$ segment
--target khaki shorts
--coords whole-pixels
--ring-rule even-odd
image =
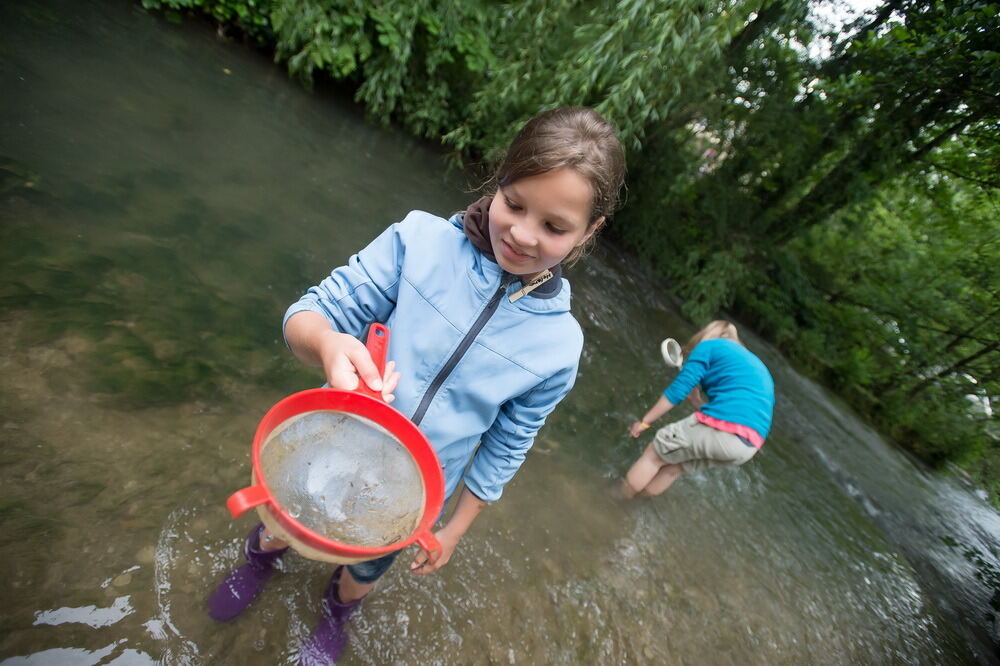
[[[693,414],[685,418],[670,424],[658,430],[653,441],[653,447],[663,461],[674,464],[682,464],[685,471],[696,471],[715,466],[727,465],[732,466],[741,465],[751,459],[757,451],[756,447],[747,444],[736,435],[719,430],[702,423]]]

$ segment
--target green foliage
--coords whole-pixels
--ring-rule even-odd
[[[276,58],[287,59],[290,72],[309,82],[317,69],[337,78],[348,78],[358,83],[357,100],[365,103],[370,112],[384,123],[395,118],[419,136],[435,137],[455,123],[471,95],[470,78],[483,72],[494,60],[485,31],[486,13],[474,3],[446,3],[427,0],[375,4],[360,2],[282,2],[274,11],[273,20],[277,36]]]
[[[638,152],[649,126],[663,120],[697,92],[697,77],[721,59],[722,49],[752,10],[750,3],[735,3],[727,8],[691,0],[663,4],[639,0],[608,0],[588,3],[559,0],[533,0],[505,5],[501,21],[505,32],[496,35],[497,67],[487,73],[461,123],[444,138],[461,150],[472,149],[490,153],[507,144],[522,123],[541,110],[561,105],[591,105],[618,126],[622,139],[630,150]]]
[[[221,24],[231,24],[262,42],[266,41],[270,35],[268,16],[276,0],[140,0],[144,8],[171,12],[170,16],[177,16],[177,12],[183,10],[200,12],[208,15]]]

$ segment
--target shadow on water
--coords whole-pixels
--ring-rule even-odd
[[[263,56],[222,41],[195,21],[173,26],[128,3],[49,2],[0,5],[0,237],[0,332],[9,343],[1,354],[0,551],[8,573],[1,581],[0,656],[4,663],[295,663],[297,647],[314,625],[329,566],[291,556],[253,609],[231,624],[217,625],[204,614],[206,594],[238,558],[251,519],[230,520],[222,502],[249,479],[248,448],[257,420],[279,397],[321,381],[291,358],[280,338],[279,322],[287,303],[412,207],[448,214],[472,199],[435,154],[397,133],[374,129],[343,101],[304,93]],[[964,488],[918,467],[864,425],[836,398],[795,374],[765,342],[747,337],[775,374],[779,392],[774,432],[764,450],[745,468],[685,476],[663,499],[625,506],[611,499],[610,487],[643,446],[624,432],[670,379],[657,351],[660,339],[693,332],[651,278],[611,245],[571,270],[575,311],[588,337],[577,388],[552,417],[504,498],[481,517],[447,568],[430,577],[414,577],[397,565],[360,613],[347,663],[984,663],[997,659],[998,515]]]

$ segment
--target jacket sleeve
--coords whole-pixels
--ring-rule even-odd
[[[292,315],[304,311],[315,312],[325,317],[337,331],[361,337],[370,323],[386,321],[395,306],[405,252],[405,238],[418,224],[408,216],[403,221],[390,226],[361,251],[351,257],[346,265],[335,269],[318,285],[309,288],[305,294],[288,308],[283,319],[282,331]]]
[[[710,358],[707,346],[698,345],[684,362],[682,369],[675,379],[664,391],[664,396],[674,405],[680,404],[694,389],[701,381],[707,371]]]
[[[465,486],[483,501],[492,502],[499,499],[505,486],[519,469],[538,432],[548,416],[573,387],[577,373],[577,364],[554,375],[529,391],[504,403],[490,429],[483,435],[481,443],[464,477]]]

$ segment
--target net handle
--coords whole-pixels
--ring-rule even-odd
[[[382,323],[372,323],[369,329],[365,346],[372,358],[380,377],[384,374],[386,359],[389,343],[389,329]],[[370,389],[364,380],[360,379],[356,392],[383,401],[381,392]]]
[[[442,549],[440,543],[434,534],[429,531],[427,531],[418,535],[415,543],[427,553],[428,559],[427,561],[432,565],[436,563],[442,553]]]

